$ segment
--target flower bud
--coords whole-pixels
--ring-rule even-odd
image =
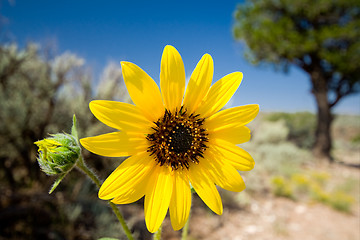
[[[80,155],[80,148],[75,138],[71,135],[64,133],[52,134],[51,137],[40,140],[34,143],[39,147],[39,154],[37,159],[42,171],[49,175],[53,175],[62,174],[66,173],[72,169]]]

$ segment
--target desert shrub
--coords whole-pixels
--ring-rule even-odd
[[[289,133],[289,130],[282,119],[278,121],[274,122],[262,122],[256,130],[257,134],[254,135],[254,137],[253,141],[258,144],[262,144],[264,143],[268,144],[270,143],[275,144],[286,141],[287,138]]]
[[[354,144],[360,144],[360,134],[359,134],[355,136],[351,139],[351,142]]]
[[[291,176],[291,181],[295,187],[294,186],[296,194],[299,195],[304,195],[308,193],[310,188],[311,182],[311,181],[308,176],[301,173],[296,173]]]
[[[351,193],[353,191],[354,185],[352,179],[346,179],[341,183],[331,190],[329,182],[331,177],[328,173],[324,172],[310,171],[312,172],[304,171],[297,173],[293,173],[290,177],[286,177],[279,175],[272,177],[271,182],[271,187],[272,193],[276,196],[286,197],[295,200],[305,200],[307,199],[327,205],[339,211],[350,212],[355,200]]]
[[[288,139],[289,140],[294,143],[298,146],[302,148],[310,149],[315,141],[314,135],[315,136],[316,119],[315,115],[309,112],[299,112],[297,113],[273,113],[267,116],[265,120],[272,122],[276,122],[280,120],[284,121],[286,126],[289,130]]]
[[[337,186],[336,190],[342,191],[345,192],[349,192],[353,193],[357,195],[359,195],[360,190],[359,185],[359,180],[353,177],[348,177],[344,179],[342,183]]]
[[[79,221],[78,212],[74,210],[73,215],[68,216],[64,213],[74,200],[74,187],[82,190],[81,194],[88,200],[92,196],[96,196],[96,188],[91,183],[92,189],[86,190],[84,177],[75,171],[63,181],[57,192],[66,200],[56,202],[56,197],[42,198],[29,202],[28,199],[34,199],[40,194],[47,192],[54,179],[46,177],[41,171],[36,160],[37,147],[33,143],[47,136],[48,133],[69,132],[71,125],[72,114],[76,114],[78,122],[79,137],[94,135],[107,130],[102,123],[96,120],[89,110],[88,104],[93,98],[113,100],[122,100],[127,99],[121,73],[120,65],[110,64],[104,71],[99,81],[95,81],[90,73],[85,60],[69,52],[56,56],[51,54],[47,56],[38,45],[30,44],[22,49],[15,44],[0,46],[0,156],[0,187],[2,191],[7,193],[0,202],[0,208],[14,213],[21,212],[25,216],[13,214],[12,218],[1,218],[5,221],[0,222],[0,235],[8,238],[25,239],[46,239],[36,235],[38,230],[43,234],[49,236],[54,233],[67,235],[69,239],[77,239],[76,234],[81,234],[81,229],[74,224],[70,224],[72,220]],[[101,158],[84,151],[85,158],[91,158],[90,164],[96,168],[108,173],[110,161],[97,161]],[[44,208],[45,203],[51,206],[57,206],[57,211],[63,220],[52,218],[51,212]],[[37,225],[40,217],[33,213],[33,209],[43,209],[41,218],[47,219],[44,225],[46,230]],[[93,217],[86,217],[87,214],[92,214],[91,209],[82,208],[82,221],[94,219]],[[91,229],[95,229],[96,222],[91,222]],[[99,86],[94,86],[94,82],[100,82]],[[75,227],[71,231],[71,225]],[[27,204],[26,209],[23,204]]]
[[[306,150],[300,148],[287,140],[287,138],[289,131],[283,120],[274,122],[262,121],[257,124],[256,131],[250,142],[241,145],[241,147],[250,152],[255,160],[255,167],[251,174],[243,173],[247,181],[247,190],[257,193],[265,191],[271,187],[268,179],[275,175],[288,176],[299,171],[300,167],[303,163],[311,158],[311,154]]]
[[[267,172],[273,174],[271,175],[277,174],[284,175],[288,176],[298,171],[298,169],[302,163],[306,160],[310,159],[311,157],[310,153],[304,150],[300,149],[292,143],[286,142],[278,144],[262,144],[256,147],[256,152],[252,151],[256,160],[256,167],[262,168]]]
[[[311,177],[311,179],[318,184],[323,187],[330,178],[330,174],[326,172],[320,172],[314,171],[310,173]]]
[[[307,151],[298,147],[292,143],[288,142],[283,142],[276,144],[258,144],[252,141],[241,146],[249,152],[250,152],[255,160],[255,168],[250,172],[242,172],[246,182],[247,190],[253,193],[267,192],[272,186],[269,180],[273,176],[278,175],[288,177],[295,173],[299,172],[303,163],[311,158],[311,154]]]
[[[328,199],[328,204],[335,209],[340,211],[347,212],[351,212],[351,208],[355,200],[352,196],[344,192],[340,191],[336,191],[332,193],[331,193]]]
[[[357,128],[357,130],[360,126],[360,121],[359,123],[360,117],[360,116],[356,115],[335,115],[334,118],[334,128],[338,129],[342,128],[342,130],[346,131],[346,129],[352,129]]]
[[[335,115],[334,122],[332,130],[332,134],[334,137],[334,142],[335,148],[344,151],[359,151],[360,145],[360,116],[346,115]]]
[[[293,199],[294,197],[293,193],[292,186],[293,185],[289,184],[289,181],[285,180],[285,178],[281,176],[276,176],[271,179],[272,189],[275,196],[278,196],[285,197]]]
[[[326,191],[325,192],[324,188],[313,182],[312,182],[310,190],[310,193],[309,193],[312,199],[318,202],[326,204],[328,203],[330,198],[330,194]]]

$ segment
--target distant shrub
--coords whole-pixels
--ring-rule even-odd
[[[288,139],[294,143],[298,146],[302,148],[310,149],[315,141],[314,135],[315,136],[316,119],[315,115],[309,112],[300,112],[298,113],[273,113],[267,116],[266,119],[267,121],[274,122],[281,120],[285,122],[285,126],[289,129]]]
[[[359,123],[360,125],[359,119],[360,121],[360,116],[358,115],[334,115],[334,128],[344,128],[340,130],[346,131],[345,127],[346,128],[351,129],[357,129],[360,127]]]
[[[351,212],[351,209],[352,205],[355,201],[355,199],[350,195],[346,193],[339,191],[338,191],[331,193],[328,200],[328,204],[335,209],[340,211],[347,212]]]
[[[335,148],[340,149],[343,151],[359,151],[360,147],[360,116],[352,115],[335,115],[334,122],[332,130],[332,134],[334,137],[334,144]]]
[[[359,195],[358,193],[360,189],[359,188],[359,182],[356,178],[352,177],[346,177],[343,182],[337,186],[336,191],[341,191],[350,193],[350,192],[355,194],[358,195]]]
[[[241,145],[241,147],[252,153],[253,158],[256,160],[255,173],[251,174],[243,173],[246,177],[249,183],[246,189],[256,192],[265,191],[271,187],[270,185],[269,176],[279,175],[288,177],[299,171],[302,164],[306,161],[311,161],[312,157],[310,152],[304,149],[302,149],[287,140],[289,132],[289,130],[284,121],[280,120],[275,122],[264,121],[258,122],[255,132],[251,141]]]
[[[260,144],[264,143],[268,144],[270,143],[275,144],[286,141],[288,137],[289,131],[284,121],[277,121],[275,122],[263,122],[256,130],[259,134],[254,135],[254,142]]]
[[[351,139],[351,142],[354,144],[360,144],[360,134],[357,135]]]
[[[288,183],[290,182],[286,180],[281,176],[274,176],[271,181],[273,193],[277,196],[286,197],[292,199],[294,198],[291,184]]]
[[[325,172],[319,172],[313,171],[315,172],[311,172],[311,177],[315,182],[321,186],[324,186],[326,183],[330,178],[330,177],[329,173]]]
[[[330,197],[329,193],[324,190],[324,188],[313,182],[312,181],[310,193],[312,199],[318,202],[326,204],[329,202]]]
[[[284,142],[277,144],[260,144],[254,147],[254,158],[257,159],[256,164],[256,168],[263,168],[264,171],[273,175],[277,174],[285,176],[289,176],[297,172],[301,164],[308,160],[312,158],[309,152],[299,148],[292,143],[288,142]]]
[[[350,193],[354,189],[353,179],[346,179],[345,182],[337,186],[334,190],[330,191],[328,189],[328,181],[331,176],[325,172],[304,172],[300,173],[295,173],[288,177],[277,175],[271,179],[271,188],[274,195],[277,196],[286,197],[292,199],[309,199],[329,206],[337,210],[345,212],[351,212],[351,207],[355,201],[354,197]]]
[[[309,192],[310,184],[311,186],[311,181],[308,176],[302,173],[296,173],[291,176],[291,181],[295,186],[294,188],[298,195],[304,195],[308,193]]]

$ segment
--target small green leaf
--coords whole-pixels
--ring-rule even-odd
[[[50,190],[49,193],[50,194],[53,192],[63,179],[65,177],[66,173],[61,175],[55,180],[55,181]]]
[[[196,193],[196,192],[191,183],[190,184],[191,193]]]
[[[76,126],[76,117],[74,113],[73,118],[73,123],[71,131],[71,135],[75,137],[73,138],[77,139],[75,140],[78,141],[78,134]]]

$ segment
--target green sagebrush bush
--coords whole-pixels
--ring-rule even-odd
[[[309,149],[311,148],[315,140],[315,135],[316,119],[315,115],[309,112],[299,112],[297,113],[273,113],[267,116],[266,119],[271,122],[276,122],[280,120],[285,122],[286,127],[289,129],[289,133],[287,137],[289,141],[293,142],[293,143],[302,148]]]

